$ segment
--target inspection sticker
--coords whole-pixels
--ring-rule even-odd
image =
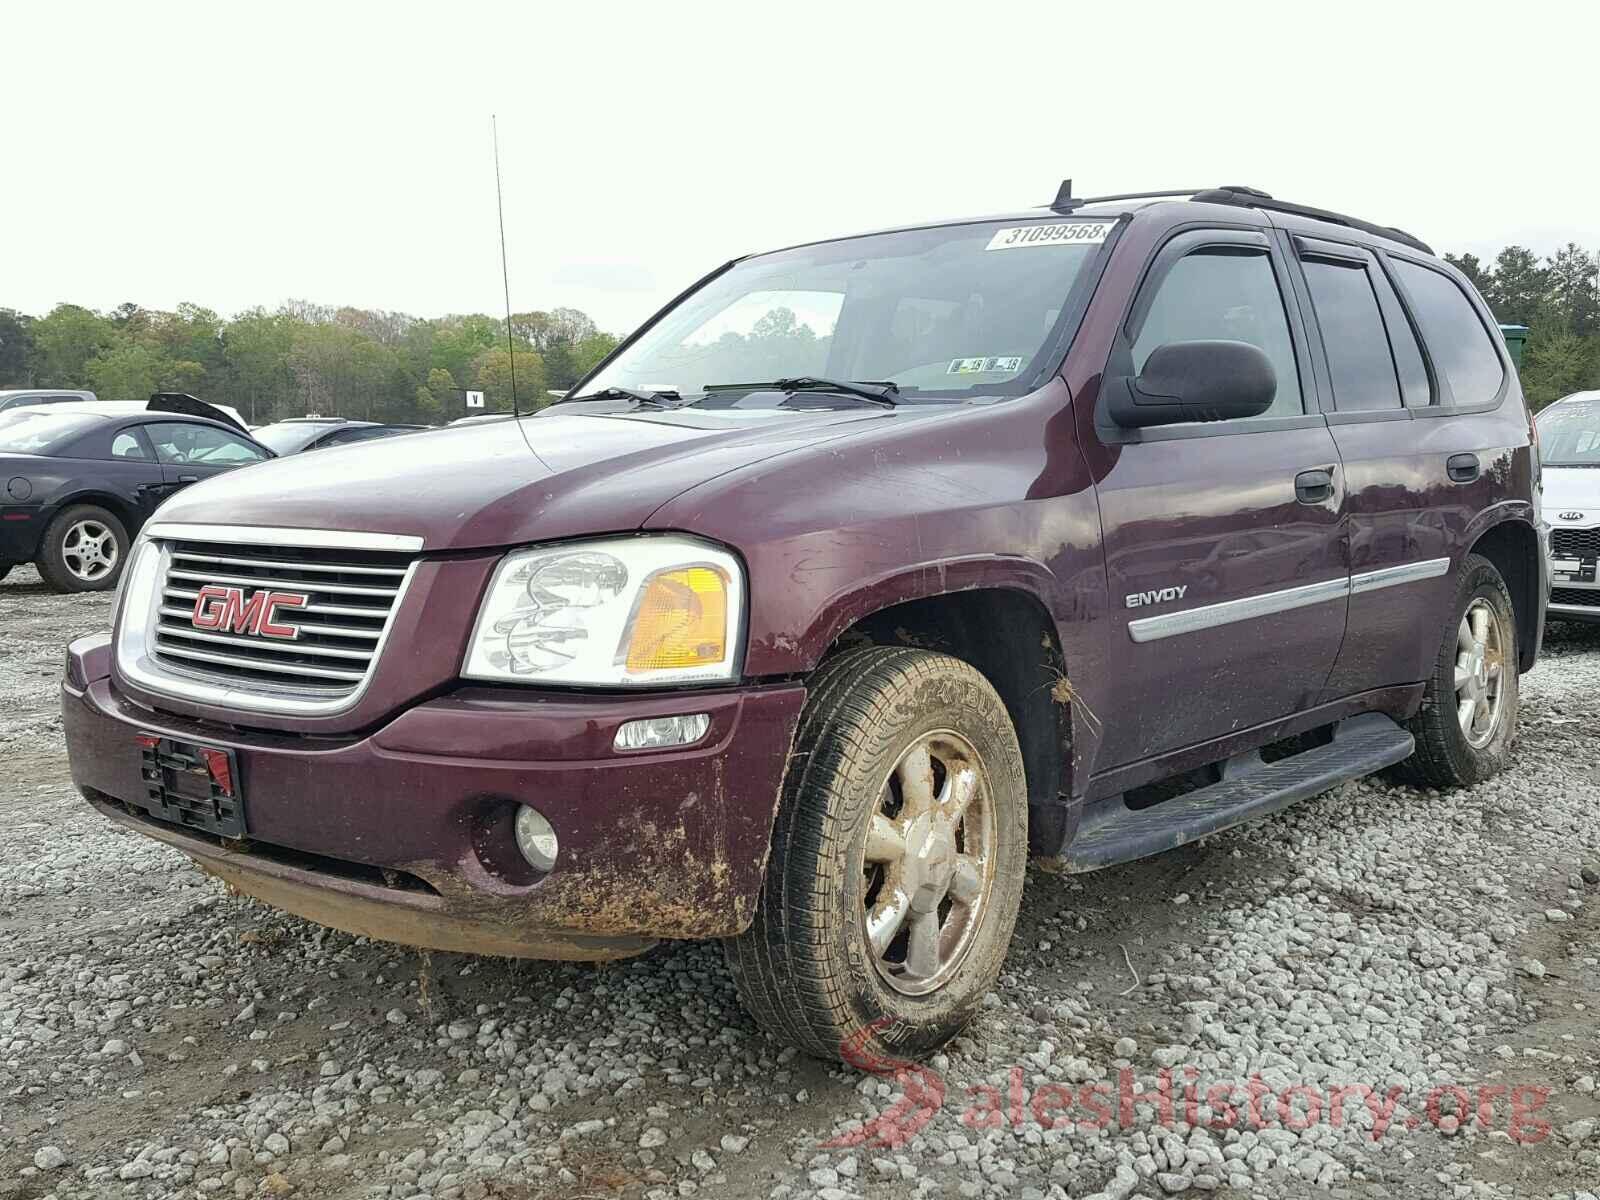
[[[980,357],[958,358],[951,361],[947,369],[947,374],[960,374],[1002,372],[1015,372],[1021,369],[1023,362],[1021,357],[991,357]]]
[[[1112,224],[1107,221],[1079,222],[1041,224],[999,229],[985,248],[990,251],[1007,249],[1068,244],[1094,244],[1103,242]]]

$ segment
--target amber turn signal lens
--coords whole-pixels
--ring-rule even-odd
[[[627,669],[633,673],[720,663],[725,657],[727,633],[728,581],[720,570],[705,565],[661,571],[648,580],[636,612],[626,662]]]

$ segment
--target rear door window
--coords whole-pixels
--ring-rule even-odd
[[[1505,381],[1505,373],[1498,351],[1476,309],[1454,279],[1437,270],[1394,257],[1395,271],[1424,339],[1436,370],[1442,374],[1456,405],[1473,405],[1493,402]]]
[[[1336,408],[1340,411],[1399,409],[1402,401],[1397,372],[1375,290],[1366,265],[1357,260],[1308,258],[1302,262],[1327,357]]]
[[[1198,340],[1241,340],[1260,348],[1272,362],[1278,383],[1275,398],[1266,416],[1300,415],[1304,409],[1294,351],[1283,300],[1267,251],[1231,246],[1202,248],[1177,261],[1161,281],[1133,345],[1134,371],[1140,372],[1154,349],[1171,342]]]

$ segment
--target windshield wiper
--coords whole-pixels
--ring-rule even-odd
[[[891,381],[843,381],[811,376],[801,376],[779,379],[768,382],[708,385],[706,392],[775,390],[790,393],[813,392],[850,396],[887,406],[895,406],[900,387]]]
[[[595,392],[577,396],[567,396],[552,403],[557,404],[590,401],[621,400],[632,400],[640,404],[650,405],[664,409],[673,406],[667,402],[679,402],[682,398],[679,392],[672,390],[646,391],[616,386],[610,386]]]

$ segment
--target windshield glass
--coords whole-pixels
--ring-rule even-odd
[[[97,414],[69,413],[45,407],[18,407],[0,412],[0,453],[48,453],[75,438],[105,419]]]
[[[1539,431],[1541,461],[1545,466],[1560,467],[1567,466],[1600,467],[1600,400],[1565,401],[1546,409],[1536,417]]]
[[[280,455],[296,453],[302,450],[314,440],[337,426],[322,424],[304,424],[284,422],[265,426],[252,431],[251,436]]]
[[[764,255],[738,263],[678,304],[578,391],[586,395],[611,387],[689,395],[722,385],[807,377],[896,383],[901,393],[939,399],[1023,391],[1053,348],[1070,292],[1098,251],[1113,221],[1057,218],[927,228],[835,241]]]

